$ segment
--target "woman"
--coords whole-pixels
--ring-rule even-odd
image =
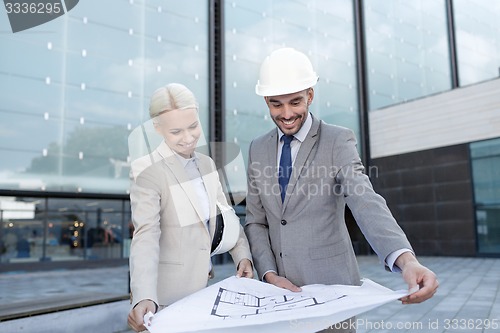
[[[210,258],[212,241],[215,229],[216,204],[227,205],[213,160],[209,157],[194,151],[202,133],[195,97],[191,91],[181,84],[173,83],[156,90],[151,98],[149,112],[156,130],[164,139],[155,151],[133,162],[131,172],[133,180],[130,193],[133,223],[135,228],[130,253],[131,297],[132,308],[128,317],[128,324],[136,331],[144,330],[143,321],[144,316],[149,310],[153,313],[174,302],[205,287],[213,269]],[[240,225],[239,239],[229,252],[237,266],[237,276],[253,278],[253,269],[248,241]]]

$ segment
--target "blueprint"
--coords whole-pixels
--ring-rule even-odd
[[[304,296],[297,293],[291,293],[280,295],[273,295],[261,297],[248,293],[233,291],[220,287],[211,311],[211,315],[223,318],[244,318],[261,314],[282,311],[293,310],[301,308],[317,306],[347,296],[345,295],[340,295],[335,292],[325,295],[319,295],[315,297],[309,296]]]
[[[152,333],[200,332],[207,333],[241,332],[246,333],[254,332],[265,333],[295,332],[300,333],[315,332],[386,303],[398,299],[407,294],[407,291],[393,291],[365,278],[361,286],[329,285],[311,285],[303,286],[301,292],[293,292],[253,279],[230,277],[218,283],[208,287],[181,300],[160,311],[151,318],[151,323],[147,328]]]

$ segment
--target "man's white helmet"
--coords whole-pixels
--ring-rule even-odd
[[[309,58],[304,54],[292,48],[281,48],[274,51],[266,57],[261,66],[260,72],[260,76],[255,88],[256,94],[262,96],[275,96],[298,92],[311,87],[315,85],[318,80],[318,76],[314,70]]]

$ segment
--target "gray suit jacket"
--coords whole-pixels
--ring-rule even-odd
[[[384,199],[374,191],[368,177],[363,173],[364,169],[356,149],[356,141],[352,130],[326,124],[313,117],[312,127],[300,148],[293,167],[284,203],[281,203],[277,174],[277,153],[278,133],[276,128],[251,142],[249,154],[246,233],[249,240],[255,266],[260,278],[270,269],[299,286],[316,283],[360,285],[358,267],[344,218],[345,204],[349,206],[361,230],[383,263],[390,253],[403,248],[411,249],[409,242],[390,212]]]

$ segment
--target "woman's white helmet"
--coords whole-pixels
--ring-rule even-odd
[[[274,96],[298,92],[311,87],[315,85],[318,80],[318,76],[314,70],[309,58],[304,54],[292,48],[281,48],[274,51],[266,57],[261,66],[259,79],[255,88],[256,94],[262,96]]]

